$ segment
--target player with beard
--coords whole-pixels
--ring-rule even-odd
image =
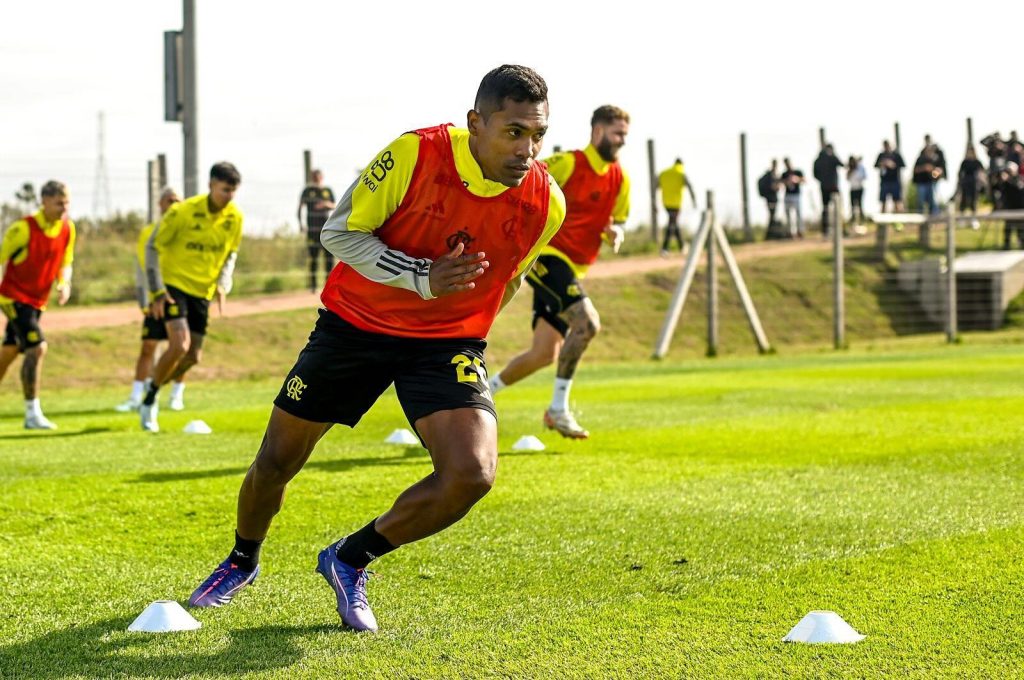
[[[543,251],[526,279],[534,290],[532,346],[512,360],[505,369],[490,379],[492,394],[517,382],[557,360],[557,370],[552,401],[543,418],[545,426],[569,438],[586,439],[590,433],[579,425],[570,409],[569,396],[573,378],[582,355],[600,328],[599,314],[579,283],[588,267],[596,261],[603,240],[608,241],[616,253],[624,237],[622,226],[629,213],[629,179],[617,160],[619,151],[625,143],[630,121],[628,113],[617,106],[605,105],[593,111],[591,141],[585,149],[559,153],[547,160],[549,171],[564,192],[566,199],[566,218],[560,230]]]
[[[459,521],[492,487],[497,463],[497,423],[484,362],[484,339],[499,309],[511,299],[533,261],[561,224],[566,210],[562,193],[537,158],[548,124],[547,86],[536,72],[523,66],[503,65],[484,76],[464,129],[442,124],[402,134],[373,159],[341,199],[325,225],[320,239],[341,261],[327,280],[316,326],[276,398],[264,439],[239,492],[234,549],[189,599],[193,607],[223,606],[259,575],[259,549],[282,503],[286,485],[301,470],[318,442],[336,422],[352,427],[392,383],[408,420],[429,452],[434,471],[402,492],[388,510],[319,552],[317,570],[333,589],[342,623],[358,631],[377,631],[377,621],[366,600],[367,564],[400,547],[425,538]],[[342,489],[339,499],[352,497]]]

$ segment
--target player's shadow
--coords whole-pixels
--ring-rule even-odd
[[[59,437],[74,437],[102,433],[111,431],[111,428],[105,427],[91,427],[80,430],[73,431],[59,430],[44,432],[23,432],[8,434],[0,434],[0,441],[12,440],[35,439],[47,439]]]
[[[417,446],[408,446],[400,456],[376,457],[342,458],[327,460],[312,460],[306,463],[305,469],[316,469],[328,472],[343,472],[360,467],[380,467],[421,464],[430,460],[425,450]],[[187,481],[228,476],[240,476],[246,473],[249,467],[233,467],[201,470],[150,472],[139,475],[132,483],[155,483],[179,481]]]
[[[303,652],[296,639],[310,635],[334,632],[345,634],[338,626],[326,625],[291,626],[275,625],[246,629],[225,631],[228,639],[226,646],[219,645],[222,630],[213,634],[218,640],[217,651],[204,653],[196,650],[206,636],[203,631],[174,633],[170,636],[127,632],[130,619],[113,618],[83,626],[75,626],[51,632],[29,641],[0,647],[0,676],[15,678],[107,677],[111,676],[177,678],[185,676],[235,675],[285,668],[301,660]],[[183,637],[193,637],[193,643],[183,645]]]

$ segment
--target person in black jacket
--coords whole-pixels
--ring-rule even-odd
[[[959,203],[959,212],[965,212],[969,210],[976,215],[978,191],[984,171],[984,166],[978,158],[973,145],[969,145],[966,150],[965,157],[958,170],[957,189],[960,198]],[[972,223],[972,228],[978,228],[976,218]]]
[[[769,217],[766,230],[766,239],[783,238],[780,231],[781,223],[776,220],[776,213],[778,202],[778,192],[781,185],[777,171],[777,159],[772,159],[771,166],[758,180],[757,186],[759,195],[766,201]]]
[[[820,184],[822,199],[822,231],[823,237],[827,237],[829,233],[829,219],[828,215],[832,200],[837,198],[839,190],[839,178],[838,169],[846,166],[836,156],[832,144],[826,144],[814,162],[813,167],[813,174]]]

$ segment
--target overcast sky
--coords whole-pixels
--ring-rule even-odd
[[[754,183],[771,158],[788,155],[809,174],[821,125],[841,156],[863,154],[869,167],[896,120],[900,121],[904,154],[911,164],[927,131],[944,147],[951,163],[958,166],[966,140],[965,117],[973,116],[976,136],[1024,127],[1019,40],[1000,28],[1024,25],[1024,2],[959,3],[955,14],[932,2],[680,2],[676,0],[616,2],[477,3],[444,5],[419,2],[282,2],[197,0],[200,166],[204,186],[209,165],[224,158],[235,162],[244,177],[237,199],[252,232],[266,232],[294,220],[302,178],[302,150],[308,148],[338,194],[381,147],[404,130],[450,121],[462,125],[482,75],[501,63],[522,63],[536,68],[549,83],[551,110],[547,146],[580,147],[589,141],[589,115],[598,104],[614,103],[630,111],[634,120],[622,160],[633,181],[631,225],[649,221],[646,141],[654,138],[659,170],[681,155],[698,193],[713,188],[720,206],[735,220],[740,215],[739,131],[747,131],[752,218],[765,221]],[[22,182],[61,178],[72,187],[72,216],[92,213],[97,154],[97,113],[106,113],[106,163],[114,209],[145,210],[147,159],[166,152],[172,184],[181,188],[181,125],[163,122],[163,31],[182,27],[180,0],[14,2],[2,0],[0,14],[5,35],[0,44],[0,197],[9,201]],[[877,174],[869,173],[867,209],[877,206]]]

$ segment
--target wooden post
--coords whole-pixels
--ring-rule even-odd
[[[740,138],[740,153],[742,212],[744,239],[748,242],[753,242],[754,237],[750,221],[748,186],[748,175],[746,141],[746,133],[741,131]]]
[[[154,160],[147,161],[148,195],[148,203],[147,220],[149,224],[157,221],[159,214],[159,199],[162,186],[160,182],[158,162]]]
[[[967,145],[973,145],[973,122],[971,117],[966,117],[967,135]]]
[[[304,177],[306,186],[312,183],[312,165],[311,150],[303,150]]]
[[[713,357],[717,355],[718,345],[718,295],[717,272],[715,253],[715,238],[707,238],[707,343],[706,356]],[[713,192],[709,190],[707,194],[707,201],[708,209],[712,216],[710,228],[713,233],[717,227],[717,223],[713,206]]]
[[[761,353],[769,352],[771,348],[766,337],[757,312],[744,281],[721,225],[715,220],[714,225],[714,236],[717,240],[721,254],[736,288],[745,311],[749,324]]]
[[[895,149],[898,153],[901,149],[900,126],[898,121],[894,123],[894,141]]]
[[[651,237],[656,244],[658,240],[657,181],[656,168],[654,150],[654,139],[648,139],[647,144],[649,179],[650,209]]]
[[[701,223],[691,243],[691,247],[681,276],[678,282],[653,354],[653,358],[660,359],[666,355],[668,350],[696,272],[698,262],[704,247],[704,243],[711,231],[712,216],[710,209],[705,209],[702,215]]]
[[[919,226],[919,244],[923,249],[928,250],[930,249],[930,224],[928,220],[932,217],[931,213],[925,213],[925,220]],[[933,194],[934,192],[934,186],[933,188]]]
[[[888,224],[886,223],[876,224],[876,255],[878,259],[884,261],[888,246]]]
[[[834,270],[834,349],[842,349],[846,347],[845,334],[844,268],[844,256],[842,234],[842,227],[839,223],[841,213],[838,207],[838,201],[833,201],[833,207],[836,225],[832,231]]]
[[[826,144],[826,132],[824,127],[819,127],[819,140],[820,148],[823,149]]]
[[[949,343],[956,343],[958,330],[957,307],[956,272],[955,262],[956,256],[956,211],[954,202],[950,201],[948,205],[947,238],[946,258],[947,262],[946,297],[946,336]]]

